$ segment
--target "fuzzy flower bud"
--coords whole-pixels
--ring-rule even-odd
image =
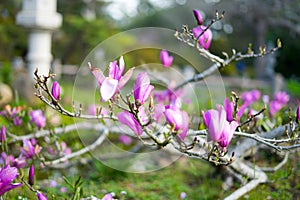
[[[163,49],[160,54],[160,58],[161,62],[163,65],[163,66],[167,68],[167,67],[171,66],[173,61],[173,57],[171,56],[169,56],[168,51],[164,49]]]
[[[1,131],[1,135],[0,139],[1,143],[5,141],[6,139],[6,129],[4,125],[2,125]]]
[[[194,8],[193,13],[198,25],[202,25],[203,23],[203,19],[201,14],[199,10],[195,9]]]
[[[28,182],[32,187],[34,184],[34,178],[35,172],[34,165],[31,165],[29,169],[29,173]]]
[[[52,92],[51,92],[53,97],[57,100],[60,100],[60,86],[58,82],[56,81],[55,81],[52,86]]]

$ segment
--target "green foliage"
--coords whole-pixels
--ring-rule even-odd
[[[287,88],[289,92],[292,96],[294,96],[298,98],[300,98],[300,82],[296,80],[292,79],[288,79],[290,80],[287,80]]]

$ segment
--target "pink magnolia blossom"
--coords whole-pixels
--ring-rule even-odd
[[[6,138],[6,129],[4,125],[2,125],[1,130],[0,137],[0,141],[1,143],[5,142]]]
[[[194,8],[193,13],[198,25],[202,25],[203,23],[203,18],[199,10],[195,9]]]
[[[283,91],[278,91],[280,92],[276,92],[274,95],[274,100],[278,102],[283,105],[287,104],[289,102],[290,98],[290,97],[287,93]]]
[[[155,91],[153,96],[156,103],[161,103],[167,105],[174,105],[180,108],[182,103],[183,90],[180,89],[175,91],[173,90],[172,86],[170,86],[165,90],[159,91]]]
[[[13,167],[11,167],[8,165],[4,166],[6,167],[0,168],[0,196],[1,196],[6,193],[6,192],[22,185],[21,183],[12,183],[13,180],[19,175],[18,172],[17,168]]]
[[[270,110],[269,111],[271,117],[273,117],[275,114],[277,112],[282,108],[288,103],[290,98],[288,94],[286,92],[282,91],[280,92],[278,92],[274,94],[274,98],[271,102],[270,100],[269,107]]]
[[[47,196],[42,193],[38,192],[37,193],[38,200],[48,200],[48,198],[46,197]]]
[[[174,127],[174,131],[178,131],[179,135],[183,141],[187,133],[189,125],[189,118],[186,112],[185,111],[181,111],[178,107],[171,105],[167,106],[165,106],[165,109],[164,114],[168,123],[173,127]]]
[[[171,66],[173,61],[173,57],[169,55],[167,50],[163,49],[160,53],[160,57],[161,63],[162,63],[165,68],[166,66],[166,68]]]
[[[126,75],[122,76],[124,69],[125,65],[124,60],[122,55],[119,60],[119,64],[115,61],[111,62],[109,65],[109,72],[108,77],[105,77],[101,69],[93,67],[89,64],[89,67],[92,73],[96,79],[100,87],[100,93],[103,101],[105,102],[112,98],[120,89],[122,89],[131,77],[133,72],[134,68],[129,69],[125,74]]]
[[[300,119],[300,106],[298,106],[296,113],[296,122],[299,123]]]
[[[218,143],[221,147],[226,148],[229,144],[233,136],[234,132],[238,125],[239,124],[235,121],[228,122],[226,119],[226,113],[225,109],[221,106],[217,106],[217,110],[212,109],[205,112],[203,110],[202,112],[204,123],[208,130],[208,135],[207,137],[208,141],[213,141]]]
[[[244,102],[245,104],[249,105],[253,103],[258,100],[259,100],[259,99],[261,95],[260,91],[255,89],[250,91],[244,92],[241,94],[241,98]]]
[[[130,137],[126,135],[123,134],[119,136],[119,141],[125,145],[129,145],[133,142],[132,141],[131,137]]]
[[[46,118],[43,114],[41,110],[34,110],[30,112],[30,122],[35,124],[38,128],[43,128],[46,124]]]
[[[120,123],[127,125],[132,131],[139,135],[143,134],[142,133],[142,128],[141,126],[136,119],[135,119],[133,114],[127,111],[124,111],[119,113],[118,112],[117,117]]]
[[[52,87],[52,92],[51,90],[52,95],[56,100],[60,100],[60,86],[58,82],[56,81],[54,81]]]
[[[137,77],[136,82],[133,89],[134,89],[134,95],[135,101],[142,105],[147,101],[150,96],[150,95],[154,88],[154,86],[150,85],[150,80],[146,72],[141,72]]]
[[[28,183],[32,186],[34,185],[34,180],[35,170],[34,165],[31,165],[29,169]]]
[[[24,139],[23,142],[23,147],[20,148],[20,150],[22,154],[23,155],[27,158],[32,158],[36,155],[41,151],[41,147],[39,145],[33,146],[30,140]]]
[[[198,38],[199,37],[198,41],[200,45],[201,46],[205,49],[208,49],[210,46],[212,39],[212,33],[210,29],[205,30],[207,27],[203,25],[196,27],[192,29],[193,34],[195,38]]]
[[[230,102],[228,98],[225,98],[224,103],[224,108],[226,112],[226,118],[228,122],[230,122],[234,120],[233,118],[233,114],[234,108],[233,102]]]
[[[4,152],[1,153],[0,161],[0,165],[11,165],[14,161],[14,159],[15,161],[14,156],[10,155],[8,155]]]

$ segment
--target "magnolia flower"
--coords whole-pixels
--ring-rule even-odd
[[[225,98],[224,103],[224,108],[226,112],[226,118],[228,122],[230,122],[234,120],[233,118],[233,114],[234,108],[233,102],[230,102],[228,98]]]
[[[290,97],[287,93],[283,91],[278,91],[280,92],[276,92],[274,95],[274,100],[280,103],[281,104],[285,105],[286,104],[289,102]]]
[[[170,85],[166,90],[159,91],[155,91],[153,95],[155,102],[160,103],[167,105],[174,105],[180,108],[182,103],[183,90],[179,89],[174,91]]]
[[[201,14],[199,10],[195,9],[194,8],[193,13],[198,25],[202,25],[203,21],[202,15]]]
[[[14,157],[12,155],[8,155],[4,152],[2,152],[0,158],[0,165],[11,165],[14,161]]]
[[[243,92],[241,95],[241,99],[245,102],[243,103],[249,105],[258,100],[259,100],[259,99],[261,95],[260,91],[258,90],[250,90],[252,91]]]
[[[43,193],[37,192],[37,194],[38,200],[48,200],[48,199]]]
[[[13,189],[22,185],[21,183],[12,183],[13,180],[19,175],[18,172],[17,168],[13,167],[11,167],[8,165],[6,165],[6,166],[0,169],[0,196],[7,192],[8,191]]]
[[[60,86],[58,82],[56,80],[54,83],[53,81],[52,89],[51,94],[52,92],[52,96],[57,100],[60,100]]]
[[[119,141],[125,145],[130,145],[132,143],[132,139],[128,136],[123,134],[119,136]]]
[[[124,69],[125,65],[124,60],[122,55],[119,60],[119,64],[118,66],[117,61],[114,61],[109,64],[109,76],[105,77],[101,69],[93,67],[92,67],[89,62],[89,67],[92,73],[96,79],[100,87],[100,92],[102,100],[103,101],[105,102],[112,98],[119,90],[123,88],[130,78],[131,78],[133,71],[134,68],[129,69],[124,76],[122,76]]]
[[[134,86],[134,95],[135,101],[139,103],[141,105],[145,103],[148,99],[150,95],[154,88],[154,86],[150,85],[150,80],[146,72],[141,72],[137,77],[136,82]]]
[[[28,183],[32,186],[34,185],[34,178],[35,172],[34,165],[31,165],[29,169]]]
[[[208,141],[212,141],[217,142],[221,147],[226,148],[229,144],[233,136],[233,134],[238,125],[239,124],[235,121],[228,122],[226,119],[226,113],[225,109],[221,106],[217,106],[217,110],[212,109],[205,112],[203,110],[202,112],[204,123],[208,130],[208,135],[207,137]]]
[[[212,39],[212,33],[210,29],[207,29],[207,27],[203,25],[196,27],[192,29],[193,34],[195,38],[198,38],[199,37],[198,41],[200,45],[201,46],[205,49],[208,49],[210,46]],[[205,31],[204,33],[202,32]]]
[[[46,118],[43,114],[41,110],[34,110],[30,112],[30,122],[35,124],[38,128],[43,128],[46,124]]]
[[[170,106],[165,106],[165,110],[164,113],[167,121],[174,129],[174,131],[178,131],[179,135],[183,141],[187,133],[188,129],[189,118],[186,112],[182,111],[177,107],[172,105],[168,105]]]
[[[269,104],[270,108],[269,112],[271,117],[273,117],[275,114],[277,112],[287,104],[290,98],[288,94],[285,92],[278,92],[274,94],[274,98]]]
[[[173,57],[171,56],[169,56],[168,51],[164,49],[160,52],[160,58],[161,62],[163,65],[163,66],[167,68],[167,67],[171,66],[173,61]]]
[[[6,129],[4,125],[2,125],[1,129],[1,133],[0,137],[1,135],[0,139],[1,143],[4,142],[5,142],[6,138]]]
[[[143,134],[142,133],[142,128],[141,126],[136,119],[135,119],[133,114],[127,111],[124,111],[119,113],[118,112],[117,117],[120,123],[127,125],[132,131],[139,135]]]
[[[20,148],[21,153],[27,158],[32,158],[40,152],[41,149],[42,148],[37,145],[34,147],[31,142],[30,140],[24,139],[23,142],[23,147]]]
[[[296,113],[296,122],[299,123],[300,119],[300,106],[298,106]]]

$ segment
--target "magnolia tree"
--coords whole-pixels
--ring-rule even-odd
[[[232,62],[244,59],[264,56],[275,51],[282,46],[279,39],[276,48],[268,49],[261,47],[257,53],[249,46],[247,53],[232,51],[231,55],[224,53],[224,57],[220,57],[211,53],[209,49],[213,35],[210,27],[217,21],[222,20],[224,13],[220,14],[216,11],[216,16],[209,24],[205,25],[201,14],[198,10],[193,10],[197,25],[190,30],[188,26],[183,26],[181,31],[175,31],[175,38],[181,43],[190,46],[202,56],[213,62],[212,66],[180,82],[175,79],[175,84],[162,78],[157,78],[166,83],[166,90],[152,82],[153,73],[152,69],[130,67],[125,70],[125,56],[120,56],[118,60],[109,63],[108,70],[95,67],[92,62],[88,62],[84,69],[89,69],[90,73],[94,78],[100,95],[96,105],[85,106],[74,102],[72,110],[68,110],[62,102],[63,98],[59,82],[51,80],[55,74],[41,75],[36,70],[35,77],[36,96],[47,105],[62,115],[81,120],[62,128],[58,127],[47,129],[46,118],[41,110],[29,110],[24,107],[17,107],[5,106],[0,115],[7,121],[1,130],[1,143],[2,151],[0,161],[1,166],[0,175],[0,193],[1,199],[5,199],[6,194],[20,187],[26,187],[35,194],[39,200],[50,198],[42,187],[36,184],[34,176],[37,169],[43,169],[67,167],[73,164],[88,153],[97,150],[111,134],[118,135],[120,140],[124,145],[137,144],[133,147],[145,146],[152,151],[157,151],[161,154],[192,157],[218,165],[224,165],[229,172],[241,181],[241,187],[230,195],[226,199],[237,199],[251,190],[259,184],[269,182],[265,171],[276,171],[287,161],[289,152],[296,150],[300,147],[299,134],[300,106],[291,107],[286,113],[287,105],[292,106],[289,95],[285,92],[278,92],[272,97],[262,95],[259,90],[255,90],[238,93],[233,91],[230,96],[223,98],[223,104],[213,105],[211,109],[200,108],[198,114],[188,109],[189,105],[200,103],[186,97],[187,87],[203,81],[218,70],[229,66]],[[273,156],[282,155],[282,161],[273,167],[265,168],[249,163],[245,159],[251,150],[255,152],[264,149],[271,151]],[[92,138],[93,142],[79,147],[67,147],[66,142],[59,139],[62,135],[66,135],[75,130],[96,130],[97,136]],[[166,48],[160,51],[161,70],[171,70],[176,59]],[[73,189],[72,199],[82,199],[82,183],[79,178],[74,185],[65,180]],[[9,131],[13,127],[24,128],[33,132],[22,135]],[[121,197],[108,192],[104,197],[86,197],[86,199],[116,199]],[[148,170],[133,168],[129,171],[122,167],[121,171],[142,172]],[[254,105],[258,101],[262,106],[257,112]],[[131,148],[130,153],[139,152],[135,148]],[[63,193],[67,188],[60,188]],[[181,194],[181,198],[185,198],[185,194]],[[278,114],[282,120],[278,121]],[[122,162],[116,165],[122,166]]]

